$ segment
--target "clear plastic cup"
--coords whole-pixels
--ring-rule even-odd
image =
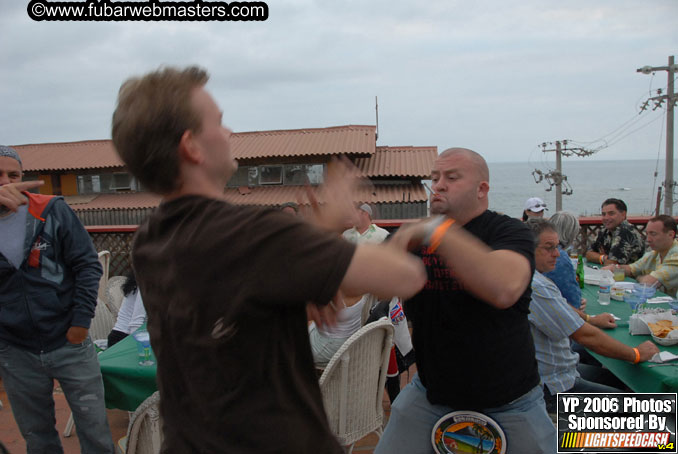
[[[646,299],[644,299],[638,295],[633,293],[628,293],[624,295],[624,300],[630,307],[633,313],[637,310],[638,306],[645,302]]]
[[[614,280],[618,282],[620,281],[624,281],[625,277],[625,274],[623,268],[616,266],[613,270],[613,276]]]
[[[137,345],[138,357],[139,365],[146,366],[150,366],[156,363],[152,360],[152,352],[150,342],[150,336],[147,330],[137,330],[133,335],[136,341]]]

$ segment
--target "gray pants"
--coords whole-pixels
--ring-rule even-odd
[[[431,442],[431,434],[434,426],[439,419],[450,412],[457,410],[447,406],[430,404],[426,396],[426,390],[416,374],[410,383],[402,390],[392,406],[390,419],[375,450],[375,454],[431,454],[435,452]],[[557,436],[555,428],[545,409],[541,386],[538,386],[514,401],[500,407],[481,410],[484,414],[492,418],[500,425],[506,436],[507,442],[507,454],[555,454],[557,450]]]
[[[0,374],[12,408],[14,418],[27,445],[27,454],[62,454],[63,450],[56,427],[55,406],[53,397],[54,379],[58,380],[72,411],[82,453],[104,454],[113,454],[115,450],[106,414],[103,385],[98,361],[92,341],[88,338],[81,344],[76,345],[67,343],[58,349],[47,353],[34,354],[0,341]]]

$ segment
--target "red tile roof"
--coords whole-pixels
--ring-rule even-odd
[[[346,154],[369,155],[375,153],[376,141],[376,126],[348,125],[335,127],[247,132],[233,133],[232,138],[232,148],[235,158],[240,160],[275,157],[320,156]],[[89,141],[35,144],[13,146],[21,157],[24,171],[35,171],[93,169],[115,167],[120,167],[124,165],[116,153],[111,140],[93,140]]]
[[[109,168],[114,167],[120,167],[124,165],[115,151],[111,140],[91,140],[89,141],[22,145],[12,146],[18,153],[22,161],[24,171],[42,171]]]
[[[425,178],[429,177],[434,162],[438,155],[437,147],[415,147],[411,146],[403,147],[390,147],[384,146],[376,148],[376,152],[371,156],[358,158],[355,161],[356,166],[362,171],[365,176],[372,177],[416,177]]]
[[[154,208],[160,203],[161,197],[150,193],[139,192],[137,193],[120,193],[64,197],[74,211],[108,210],[135,209]],[[300,197],[304,205],[306,200],[302,186],[269,186],[249,188],[249,192],[232,188],[226,189],[225,198],[231,203],[239,205],[276,206],[292,201],[297,202]],[[368,185],[359,189],[355,199],[356,203],[374,203],[425,202],[427,198],[426,190],[419,184],[405,184],[403,185]],[[318,201],[323,204],[322,194],[318,194]]]
[[[310,156],[349,154],[361,154],[368,155],[374,153],[376,144],[376,126],[347,125],[335,127],[308,129],[244,132],[233,134],[232,138],[234,157],[239,160],[243,160],[256,158]]]
[[[160,196],[147,192],[132,192],[128,193],[116,193],[80,196],[68,196],[64,198],[74,211],[106,210],[135,209],[153,208],[159,205],[161,198]]]
[[[267,187],[251,187],[249,193],[243,194],[237,189],[227,189],[225,196],[228,201],[235,204],[244,205],[276,206],[291,201],[297,202],[300,197],[304,204],[306,200],[303,187],[299,186],[271,186]],[[419,184],[406,184],[404,185],[372,185],[361,187],[354,198],[356,203],[387,203],[410,202],[425,202],[428,197],[424,187]],[[324,203],[323,196],[316,191],[319,203]]]

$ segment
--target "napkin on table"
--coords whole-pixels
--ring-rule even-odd
[[[678,359],[678,355],[671,353],[667,351],[662,351],[656,354],[648,361],[656,363],[661,363],[671,361],[677,359]]]
[[[671,297],[667,296],[660,296],[658,297],[648,298],[646,302],[647,303],[652,304],[669,303],[675,300]]]

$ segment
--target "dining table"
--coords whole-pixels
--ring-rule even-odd
[[[639,393],[651,393],[678,392],[678,360],[657,365],[656,363],[646,362],[635,364],[625,361],[606,357],[587,349],[597,360],[632,390]],[[587,299],[586,313],[592,315],[608,312],[619,318],[616,328],[602,330],[607,334],[617,340],[631,347],[635,347],[647,340],[652,340],[651,335],[631,335],[629,331],[629,319],[632,314],[632,309],[626,302],[611,299],[609,305],[601,305],[598,301],[598,285],[586,284],[582,290],[582,297]],[[666,346],[657,344],[660,351],[667,351],[678,355],[678,345]],[[647,304],[646,307],[659,308],[670,310],[668,303],[661,303],[657,304]],[[667,296],[658,291],[655,296]],[[632,278],[625,278],[626,281],[635,282]]]
[[[157,390],[156,373],[156,365],[140,365],[137,349],[137,342],[131,334],[114,345],[101,352],[98,356],[104,387],[106,407],[110,409],[119,409],[133,412],[143,401]],[[153,354],[151,358],[155,361]]]

